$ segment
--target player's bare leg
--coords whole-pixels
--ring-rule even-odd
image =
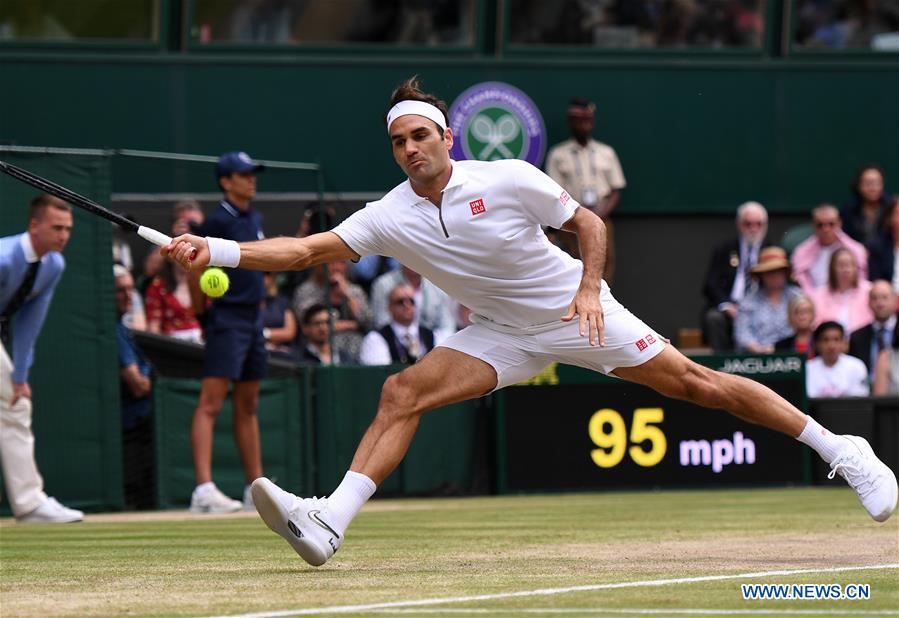
[[[807,416],[777,394],[759,383],[742,377],[715,371],[691,361],[669,344],[663,351],[647,362],[639,366],[616,369],[613,373],[623,379],[645,385],[668,397],[691,401],[705,407],[723,409],[746,421],[764,426],[796,438],[801,434],[807,422]]]
[[[344,532],[352,519],[376,488],[398,465],[408,449],[423,413],[438,407],[484,395],[497,385],[497,373],[489,364],[459,351],[438,347],[423,357],[420,362],[387,379],[383,387],[377,414],[358,447],[349,472],[328,499],[302,499],[282,490],[265,478],[256,479],[252,486],[252,496],[258,512],[267,525],[286,540],[303,559],[315,566],[323,565],[342,544]]]
[[[798,439],[817,451],[832,468],[831,476],[838,473],[855,489],[863,506],[876,521],[886,521],[896,507],[899,490],[894,473],[876,457],[867,441],[860,437],[834,435],[768,388],[752,380],[706,368],[688,359],[670,344],[661,353],[640,366],[616,369],[614,373],[621,378],[645,385],[669,397],[690,401],[705,407],[722,409],[746,421],[772,429]]]
[[[452,349],[438,347],[429,353],[418,363],[388,378],[383,387],[376,417],[367,430],[356,451],[350,469],[363,474],[379,485],[397,466],[408,449],[423,413],[445,405],[478,397],[491,391],[497,384],[496,372],[488,363]]]

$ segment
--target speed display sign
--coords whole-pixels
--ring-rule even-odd
[[[647,388],[558,364],[525,383],[504,390],[498,415],[499,491],[530,491],[619,487],[804,483],[808,480],[807,448],[791,438],[741,420],[722,411],[706,409],[684,402],[668,399]],[[699,357],[695,361],[759,380],[802,409],[804,388],[802,359],[791,357]]]

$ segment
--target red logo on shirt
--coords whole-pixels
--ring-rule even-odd
[[[480,198],[470,202],[471,211],[473,215],[477,215],[485,212],[486,210],[483,199]]]
[[[646,342],[651,345],[652,344],[654,344],[656,340],[655,339],[652,334],[648,334],[645,338]]]
[[[569,194],[565,191],[563,191],[560,196],[559,200],[563,206],[566,205],[570,198]]]
[[[637,346],[638,350],[642,352],[644,350],[648,347],[648,345],[644,339],[639,339],[641,340],[636,341],[635,345]]]

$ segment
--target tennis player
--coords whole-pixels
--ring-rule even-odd
[[[446,103],[420,90],[414,77],[394,91],[385,120],[394,158],[409,179],[329,231],[300,239],[287,237],[244,243],[184,234],[161,251],[188,269],[210,264],[268,271],[302,269],[318,264],[370,255],[392,256],[432,281],[472,311],[475,324],[449,337],[414,365],[386,379],[376,415],[360,443],[345,478],[327,499],[304,499],[284,491],[263,477],[252,485],[254,502],[262,520],[311,565],[323,565],[341,545],[351,520],[404,456],[424,411],[477,397],[530,377],[554,361],[576,365],[649,386],[664,395],[727,411],[745,420],[787,434],[810,446],[858,492],[862,505],[877,522],[888,519],[897,502],[897,478],[861,437],[834,435],[765,386],[751,380],[705,368],[689,360],[614,298],[602,277],[606,233],[601,219],[580,205],[544,173],[523,161],[451,161],[449,154],[454,137],[448,126]],[[547,241],[541,225],[577,234],[582,260],[573,259]],[[194,261],[188,259],[193,248],[199,250]]]

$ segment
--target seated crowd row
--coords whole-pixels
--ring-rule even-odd
[[[899,361],[889,362],[899,349],[899,335],[896,328],[896,294],[899,290],[899,200],[884,191],[882,172],[875,166],[868,166],[861,171],[856,181],[858,199],[840,209],[830,204],[821,204],[811,211],[811,233],[790,252],[767,241],[768,213],[762,205],[755,202],[744,203],[737,211],[738,236],[713,249],[703,290],[707,301],[703,324],[706,341],[716,351],[738,351],[756,353],[791,351],[808,355],[808,395],[814,397],[899,393]],[[818,338],[832,335],[839,328],[841,335],[830,355],[825,353]],[[856,359],[839,356],[835,352],[847,352]]]

